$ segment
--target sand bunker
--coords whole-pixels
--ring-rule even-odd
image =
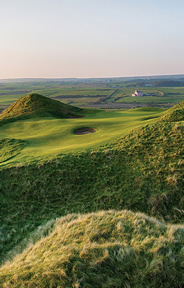
[[[95,128],[87,127],[81,127],[83,128],[79,128],[75,130],[74,129],[74,134],[79,135],[89,134],[94,133],[97,131]]]

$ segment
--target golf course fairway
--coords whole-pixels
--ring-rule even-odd
[[[83,117],[79,118],[59,119],[55,117],[32,117],[29,119],[19,120],[5,124],[0,127],[0,138],[2,139],[7,138],[24,140],[26,144],[19,154],[5,162],[1,163],[3,166],[8,164],[13,165],[16,163],[36,161],[48,157],[57,155],[63,153],[69,153],[79,151],[83,151],[87,149],[92,149],[108,143],[115,140],[128,132],[132,129],[144,125],[154,123],[157,119],[158,116],[162,115],[163,110],[155,108],[136,108],[138,109],[124,110],[84,110]],[[89,127],[95,129],[95,133],[89,134],[77,135],[73,132],[78,128],[82,128],[85,127]]]

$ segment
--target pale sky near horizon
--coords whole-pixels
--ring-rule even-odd
[[[183,55],[184,49],[184,0],[73,0],[0,0],[0,78],[38,78],[105,77],[114,77],[175,74],[184,74],[184,59]]]

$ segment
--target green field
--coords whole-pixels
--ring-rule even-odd
[[[155,108],[143,108],[139,109],[134,109],[125,111],[97,110],[86,110],[86,114],[84,118],[74,119],[69,119],[43,118],[38,117],[31,119],[18,121],[4,125],[0,129],[0,138],[9,138],[25,140],[26,144],[23,150],[15,157],[10,159],[8,162],[0,164],[1,165],[13,164],[17,162],[27,162],[62,153],[71,153],[77,151],[84,151],[87,149],[94,149],[102,145],[104,145],[114,140],[127,133],[132,129],[139,126],[154,122],[157,116],[162,115],[164,110],[162,110]],[[93,134],[81,135],[75,135],[74,130],[81,127],[91,127],[97,129],[97,132]]]
[[[129,108],[134,108],[138,106],[145,106],[168,108],[179,102],[184,100],[184,87],[165,87],[164,84],[169,84],[163,80],[158,83],[158,87],[153,85],[156,82],[152,81],[153,86],[147,87],[139,80],[138,82],[124,79],[86,79],[71,80],[65,81],[61,79],[54,80],[50,79],[37,81],[33,79],[29,81],[23,80],[15,81],[13,82],[9,81],[0,82],[0,110],[6,108],[21,96],[31,93],[38,93],[45,96],[62,101],[64,103],[79,106],[92,107],[95,105],[111,105],[109,108],[113,108],[114,103],[123,105],[124,104],[129,104]],[[131,97],[135,90],[142,90],[144,94],[152,94],[148,96],[136,97]]]

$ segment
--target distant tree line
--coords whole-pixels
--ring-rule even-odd
[[[140,86],[138,87],[146,86],[150,84],[151,84],[152,87],[184,87],[184,80],[158,80],[154,81],[140,81],[132,83],[127,84],[126,87],[136,87]]]

